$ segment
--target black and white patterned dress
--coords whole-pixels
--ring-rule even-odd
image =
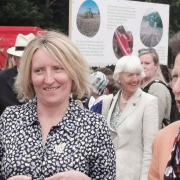
[[[1,167],[0,175],[5,179],[17,175],[26,175],[31,176],[33,180],[41,180],[60,172],[71,170],[75,170],[80,171],[86,174],[94,180],[115,180],[115,154],[109,132],[101,115],[96,114],[85,109],[81,109],[74,100],[70,100],[70,104],[66,113],[61,122],[60,122],[50,130],[45,145],[42,144],[41,128],[38,120],[36,108],[36,98],[23,105],[7,107],[0,119],[0,163]]]

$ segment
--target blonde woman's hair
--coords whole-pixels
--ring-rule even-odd
[[[15,88],[20,99],[27,99],[27,100],[32,98],[36,95],[35,94],[34,88],[31,79],[31,72],[32,60],[33,56],[38,49],[44,49],[63,66],[68,75],[72,80],[72,89],[71,91],[73,95],[79,98],[80,98],[86,94],[89,94],[89,67],[88,65],[79,51],[73,44],[67,36],[59,32],[52,31],[48,31],[45,33],[39,34],[36,38],[31,41],[25,49],[25,50],[21,59],[21,62],[19,70],[15,84]]]
[[[143,55],[147,54],[151,55],[152,58],[154,63],[157,67],[157,69],[156,73],[154,77],[155,80],[160,80],[164,82],[166,84],[168,83],[166,82],[161,70],[159,61],[159,57],[158,54],[154,48],[142,48],[144,49],[140,49],[138,52],[139,57]]]

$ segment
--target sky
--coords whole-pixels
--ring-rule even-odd
[[[83,13],[87,12],[87,9],[88,11],[90,7],[91,9],[91,10],[93,13],[97,13],[99,10],[96,3],[92,0],[87,0],[83,3],[82,4],[80,7],[79,13],[83,14]]]

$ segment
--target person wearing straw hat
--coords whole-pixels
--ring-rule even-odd
[[[15,46],[8,49],[7,48],[7,53],[12,56],[15,64],[16,65],[11,68],[9,68],[1,71],[0,74],[0,115],[1,115],[7,106],[14,105],[22,104],[22,102],[19,102],[13,89],[13,85],[18,72],[18,68],[20,63],[20,59],[23,54],[24,50],[27,45],[35,36],[33,33],[31,33],[26,35],[20,34],[18,34],[16,38]]]

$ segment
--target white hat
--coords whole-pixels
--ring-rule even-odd
[[[31,33],[27,35],[19,34],[17,35],[16,39],[15,46],[8,49],[7,48],[7,53],[15,56],[21,57],[23,54],[25,48],[31,40],[35,38],[35,35],[32,33]]]

